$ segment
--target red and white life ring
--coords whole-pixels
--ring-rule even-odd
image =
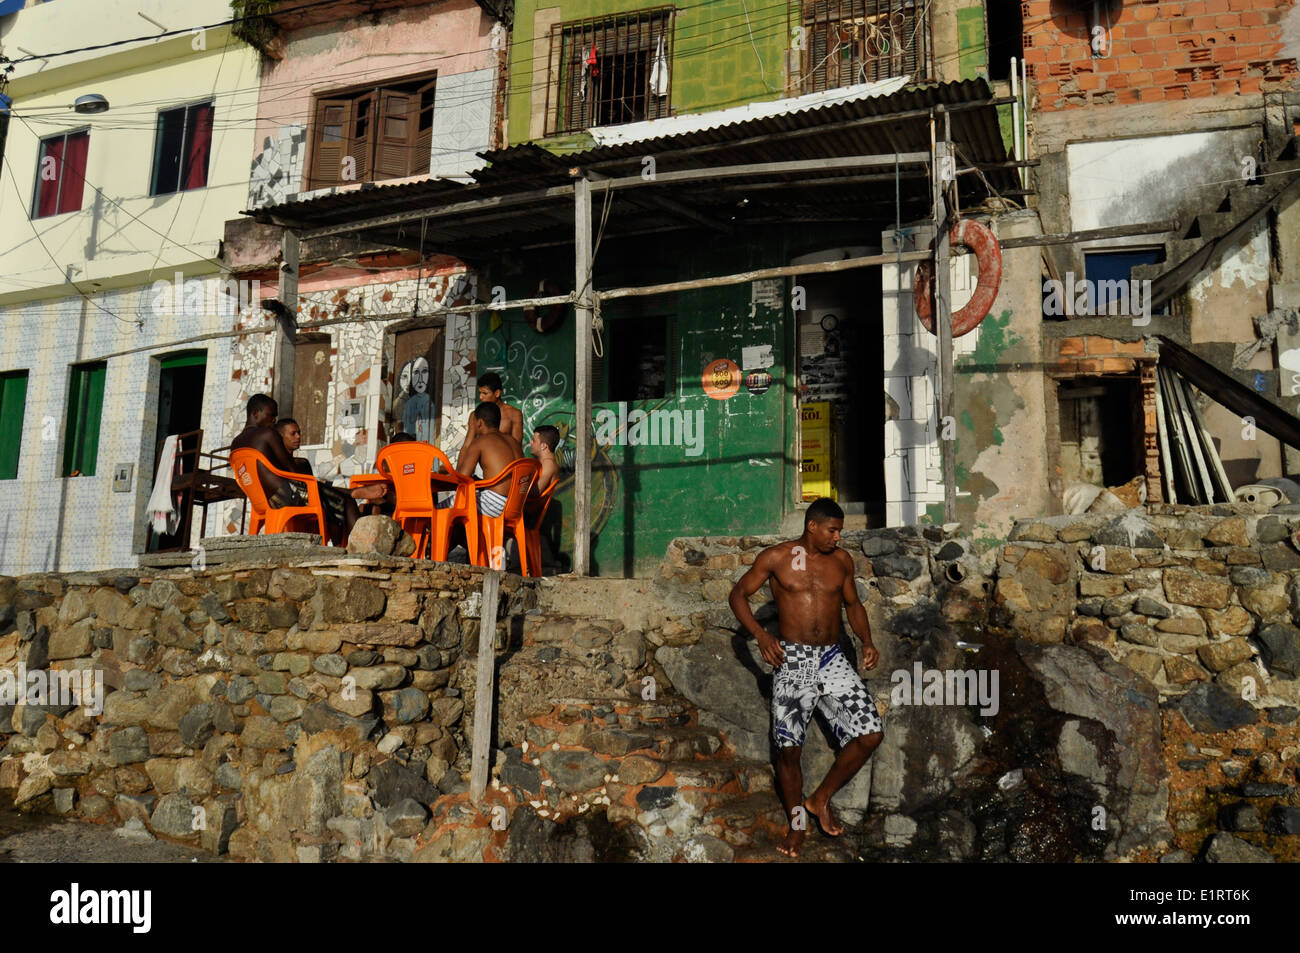
[[[975,329],[991,310],[999,290],[1002,273],[1002,253],[997,239],[987,227],[975,221],[958,220],[949,231],[949,244],[966,246],[976,255],[978,266],[978,284],[968,303],[961,309],[952,315],[952,335],[957,338]],[[933,311],[933,266],[928,260],[918,266],[914,286],[914,306],[918,318],[931,333],[936,333]]]
[[[570,305],[560,303],[543,307],[529,307],[524,309],[525,319],[530,327],[539,334],[548,334],[558,327]],[[537,297],[547,297],[561,295],[566,291],[561,285],[548,279],[544,279],[538,284]]]

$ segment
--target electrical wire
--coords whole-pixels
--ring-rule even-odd
[[[84,292],[77,283],[72,280],[66,267],[60,266],[41,236],[33,221],[27,219],[32,229],[33,236],[40,245],[55,268],[64,274],[66,283],[72,287],[86,302],[123,324],[135,327],[137,331],[143,329],[143,322],[138,320],[133,322],[123,318],[101,305]],[[6,165],[0,169],[0,174],[8,173],[8,178],[18,199],[20,211],[24,205],[18,183],[10,167]]]
[[[194,253],[193,249],[175,242],[168,236],[175,227],[184,199],[190,190],[180,190],[174,203],[175,208],[171,222],[166,233],[162,234],[163,241],[160,245],[154,261],[145,280],[147,284],[152,285],[152,277],[161,259],[166,243],[171,242]],[[230,44],[231,37],[227,36],[220,55],[214,77],[212,94],[209,98],[213,103],[213,113],[215,116],[215,99],[217,87],[219,86],[221,70]],[[208,163],[210,168],[216,130],[210,132]],[[199,220],[209,192],[203,188],[203,199],[195,219]],[[205,259],[217,264],[222,271],[226,270],[224,263],[217,262],[213,259]],[[156,146],[161,149],[161,141]],[[180,146],[184,150],[184,141]]]
[[[81,173],[66,163],[63,163],[63,171],[71,171],[79,177],[84,185],[88,186],[102,198],[134,221],[142,225],[150,231],[179,248],[183,249],[203,260],[214,264],[221,268],[225,267],[223,263],[207,256],[196,249],[174,240],[167,233],[159,231],[139,217],[133,214],[89,180]],[[27,127],[28,131],[40,142],[40,138],[35,131]],[[179,210],[173,216],[172,222],[169,230],[174,227]],[[19,116],[20,121],[26,127],[26,122]],[[179,198],[183,193],[178,193],[177,205],[179,206]]]

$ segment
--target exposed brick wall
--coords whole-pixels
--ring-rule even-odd
[[[1148,503],[1163,502],[1160,468],[1155,396],[1155,355],[1145,354],[1143,341],[1122,341],[1095,335],[1060,338],[1057,343],[1057,357],[1051,375],[1059,378],[1113,374],[1138,375],[1142,390],[1143,412],[1143,475],[1146,482]]]
[[[1064,0],[1025,0],[1023,4],[1025,58],[1040,100],[1039,108],[1046,111],[1093,105],[1144,103],[1297,88],[1297,60],[1279,58],[1283,45],[1281,24],[1297,0],[1127,0],[1110,18],[1109,44],[1104,56],[1093,58],[1090,42],[1091,14]]]

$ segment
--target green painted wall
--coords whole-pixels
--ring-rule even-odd
[[[981,76],[987,79],[988,73],[987,65],[988,53],[986,42],[985,13],[983,5],[957,10],[957,17],[960,75],[962,79],[974,79]]]
[[[593,573],[610,576],[648,575],[656,571],[670,539],[685,535],[735,535],[777,532],[783,515],[793,509],[797,478],[794,406],[794,321],[788,281],[780,283],[781,307],[751,304],[753,285],[747,284],[682,293],[672,297],[607,301],[603,308],[607,354],[619,332],[619,322],[642,322],[651,314],[671,314],[676,324],[665,398],[627,402],[627,411],[677,410],[703,416],[703,439],[696,456],[685,446],[628,446],[626,435],[609,446],[596,445],[597,429],[593,419]],[[518,311],[483,317],[479,327],[478,372],[501,368],[506,399],[523,410],[526,436],[540,423],[559,427],[567,450],[573,451],[573,319],[571,310],[552,333],[537,334]],[[683,239],[604,249],[592,284],[598,289],[732,273],[786,261],[809,250],[851,240],[848,234],[825,228],[817,233],[788,233],[740,242]],[[730,400],[714,400],[703,393],[701,377],[705,364],[722,357],[743,364],[742,348],[763,345],[773,348],[772,384],[765,393],[755,394],[743,386]],[[522,274],[489,278],[515,296],[514,288],[533,290],[544,276],[556,281],[573,269],[570,261],[559,257],[530,260]],[[548,534],[557,535],[566,558],[571,554],[573,498],[572,474],[566,474],[548,515]],[[618,403],[596,400],[592,418],[605,408],[618,413]]]
[[[799,4],[782,0],[679,0],[674,18],[674,49],[670,100],[674,114],[696,113],[782,97],[784,90],[791,24],[797,22]],[[511,145],[529,141],[535,64],[549,57],[549,28],[534,36],[537,11],[559,10],[561,22],[656,7],[654,0],[564,0],[558,3],[542,0],[518,0],[512,34],[509,65],[508,140]],[[556,139],[557,152],[590,147],[589,138],[583,135]]]

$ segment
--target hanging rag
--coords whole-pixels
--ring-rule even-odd
[[[174,502],[171,490],[174,469],[176,464],[177,436],[172,434],[166,438],[161,451],[154,486],[149,500],[147,509],[154,533],[160,535],[168,535],[175,534],[181,521],[181,514]]]
[[[669,80],[664,36],[661,34],[658,39],[655,52],[650,80],[650,90],[653,95],[661,98],[667,96]]]

